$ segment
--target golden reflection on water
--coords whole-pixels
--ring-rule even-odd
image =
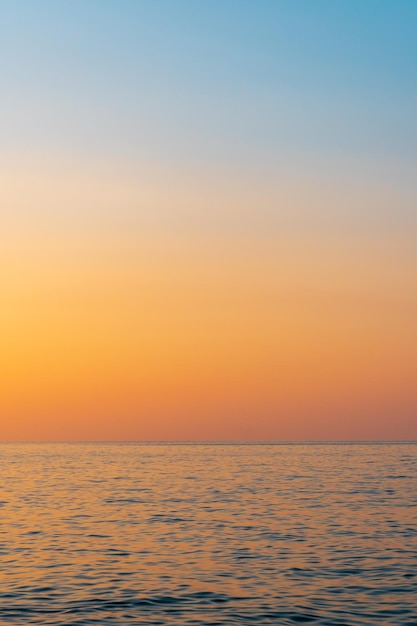
[[[232,624],[257,623],[378,624],[409,625],[417,623],[416,580],[417,528],[416,445],[246,445],[8,444],[0,446],[1,471],[0,512],[0,623],[31,624]]]

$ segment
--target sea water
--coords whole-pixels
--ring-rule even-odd
[[[378,625],[417,626],[417,446],[412,444],[267,445],[73,444],[5,444],[0,446],[0,624],[85,625],[233,625],[256,624]]]

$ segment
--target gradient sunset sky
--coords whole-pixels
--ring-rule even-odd
[[[266,440],[417,439],[417,2],[410,0],[0,0],[0,77],[0,440]]]

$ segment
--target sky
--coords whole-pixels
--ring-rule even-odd
[[[417,4],[412,0],[255,0],[61,0],[0,0],[0,441],[161,440],[417,440],[417,178],[417,78]]]

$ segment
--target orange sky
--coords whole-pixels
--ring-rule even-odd
[[[1,188],[1,205],[9,207],[1,236],[0,381],[1,440],[25,440],[368,439],[411,439],[417,437],[416,255],[411,237],[387,227],[385,233],[359,232],[355,225],[362,206],[384,201],[384,188],[328,185],[292,177],[274,182],[259,179],[240,184],[239,178],[214,181],[197,172],[190,186],[184,173],[146,170],[124,175],[116,168],[98,176],[93,170],[44,166],[9,167]],[[348,212],[351,199],[356,198],[357,217]],[[336,216],[331,209],[337,198],[341,198]]]
[[[0,135],[0,440],[232,440],[417,439],[417,182],[416,3],[374,2],[189,2],[16,1],[0,2],[2,60]]]

